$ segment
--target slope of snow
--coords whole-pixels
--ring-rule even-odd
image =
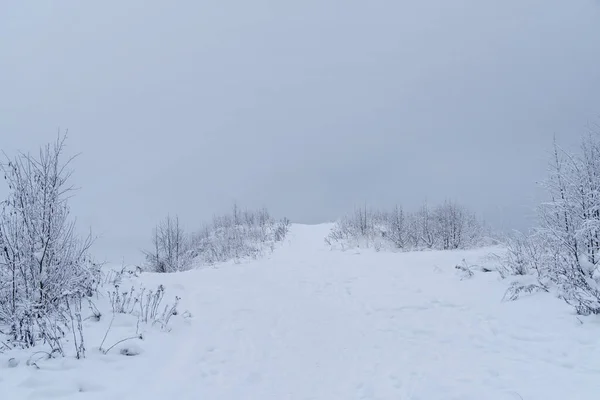
[[[592,317],[579,322],[567,305],[547,294],[536,294],[514,302],[500,302],[508,285],[494,273],[476,272],[474,278],[462,280],[455,267],[465,258],[470,264],[483,264],[490,250],[410,253],[377,253],[370,250],[332,251],[323,244],[331,225],[304,226],[294,225],[286,242],[268,259],[244,264],[165,275],[147,274],[141,278],[148,286],[164,283],[170,296],[182,296],[180,310],[190,310],[192,318],[175,317],[171,333],[150,329],[145,340],[134,342],[142,354],[127,358],[116,352],[102,355],[95,351],[105,331],[89,327],[87,360],[60,359],[39,362],[39,370],[22,364],[8,369],[7,355],[0,355],[0,397],[14,399],[44,398],[221,400],[260,399],[400,399],[423,400],[596,399],[600,390],[600,324]],[[123,320],[121,332],[115,332],[115,339],[133,329],[129,320]]]

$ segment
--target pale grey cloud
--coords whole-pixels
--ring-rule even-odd
[[[296,221],[315,222],[331,219],[363,202],[381,206],[400,201],[411,208],[425,199],[436,201],[449,196],[470,205],[498,226],[526,227],[536,195],[534,182],[544,176],[547,153],[554,133],[565,146],[575,146],[587,123],[600,118],[600,8],[596,1],[442,1],[243,1],[239,0],[158,2],[140,1],[75,2],[6,3],[0,16],[0,146],[9,153],[19,149],[33,149],[52,138],[59,127],[70,129],[69,151],[81,152],[74,180],[83,188],[72,204],[82,226],[92,226],[99,235],[98,251],[111,257],[126,255],[133,262],[137,249],[145,245],[154,222],[167,213],[178,213],[191,229],[236,201],[251,207],[263,205]]]

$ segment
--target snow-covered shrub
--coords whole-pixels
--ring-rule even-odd
[[[531,294],[539,292],[546,292],[549,290],[545,287],[541,286],[537,284],[524,284],[516,281],[511,283],[511,285],[505,293],[503,300],[514,301],[518,299],[524,294]]]
[[[195,266],[212,265],[216,263],[247,258],[256,259],[273,250],[276,243],[284,240],[290,227],[290,221],[286,218],[278,221],[271,217],[267,210],[263,208],[256,211],[241,211],[235,204],[232,213],[213,217],[212,222],[207,224],[200,230],[192,234],[185,234],[180,228],[177,220],[173,223],[162,223],[162,229],[158,229],[154,239],[155,250],[146,252],[146,269],[157,272],[168,272],[185,270]]]
[[[155,227],[153,238],[153,251],[145,251],[148,268],[152,271],[162,273],[180,271],[189,269],[192,261],[191,240],[190,236],[186,234],[180,226],[178,217],[173,218],[169,216]]]
[[[355,209],[354,213],[343,217],[338,220],[325,240],[330,245],[339,244],[343,247],[381,247],[376,242],[386,236],[387,227],[384,223],[384,219],[381,213],[373,209],[369,209],[366,207]]]
[[[514,231],[505,238],[501,243],[506,250],[500,258],[500,266],[499,271],[503,277],[510,275],[526,275],[531,273],[535,273],[541,277],[545,268],[549,263],[544,235],[541,235],[534,232],[527,234],[518,231]]]
[[[116,269],[112,268],[108,271],[104,271],[101,281],[102,285],[108,285],[113,286],[121,284],[125,278],[135,278],[139,277],[142,272],[142,268],[139,266],[128,266],[123,264],[120,269]]]
[[[362,247],[372,247],[377,250],[382,249],[416,250],[431,249],[454,249],[476,247],[485,243],[485,227],[477,218],[474,213],[469,212],[466,208],[455,203],[447,201],[443,204],[432,209],[425,203],[416,213],[406,213],[400,205],[389,211],[382,211],[363,208],[356,209],[354,213],[338,220],[325,240],[328,245],[338,245],[343,248]]]
[[[474,213],[468,211],[465,207],[453,202],[447,201],[434,209],[433,219],[434,243],[437,243],[437,247],[445,250],[479,246],[484,240],[484,233],[485,229]]]
[[[260,258],[267,252],[273,250],[275,243],[283,241],[288,233],[290,222],[285,218],[279,221],[275,220],[266,209],[240,211],[235,205],[231,214],[214,217],[212,223],[207,225],[201,230],[193,235],[192,244],[194,255],[194,264],[199,265],[211,265],[217,263],[248,258],[253,259]]]
[[[291,221],[288,219],[284,217],[284,218],[278,221],[275,225],[273,237],[274,242],[279,242],[283,241],[286,237],[289,231],[289,229],[291,225]]]
[[[556,288],[560,297],[573,306],[581,314],[600,314],[600,134],[591,134],[582,141],[581,152],[577,155],[561,150],[555,142],[553,156],[548,179],[542,183],[548,194],[548,200],[539,206],[539,225],[532,235],[509,239],[507,257],[504,264],[507,270],[516,273],[535,273],[540,287],[546,289],[551,285]]]
[[[456,265],[455,267],[458,271],[462,281],[463,280],[464,280],[472,278],[474,276],[473,267],[474,266],[469,265],[465,259],[463,259],[461,264]]]
[[[559,149],[556,143],[554,149],[554,159],[550,169],[550,177],[543,183],[551,199],[540,206],[540,221],[539,234],[544,236],[550,251],[558,252],[555,263],[550,264],[548,274],[560,288],[562,297],[576,308],[578,312],[584,314],[600,314],[600,158],[600,135],[591,135],[583,140],[580,154],[570,154]]]
[[[85,353],[83,341],[81,310],[82,300],[95,292],[99,283],[99,268],[91,259],[88,252],[92,242],[90,236],[78,237],[74,222],[70,217],[68,201],[74,189],[69,183],[71,159],[62,161],[66,137],[59,137],[56,142],[43,147],[37,156],[22,153],[0,164],[9,190],[8,198],[0,204],[0,331],[5,333],[10,346],[31,347],[44,342],[63,355],[62,341],[68,333],[73,336],[77,357],[83,357]]]

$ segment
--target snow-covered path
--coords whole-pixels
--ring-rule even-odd
[[[600,343],[598,326],[581,326],[562,303],[547,296],[539,296],[513,303],[500,303],[506,283],[499,283],[496,274],[482,274],[471,280],[460,281],[454,268],[465,257],[475,263],[485,252],[439,252],[406,254],[341,252],[328,250],[322,242],[330,227],[324,226],[295,226],[286,245],[267,260],[247,265],[193,272],[184,285],[189,308],[195,310],[194,326],[182,341],[177,341],[172,357],[158,369],[151,392],[179,399],[513,399],[540,399],[595,398],[600,392]]]
[[[170,294],[181,294],[183,308],[194,314],[189,324],[180,324],[170,333],[154,335],[144,345],[146,350],[141,356],[129,358],[116,356],[102,368],[95,363],[82,363],[78,379],[86,381],[85,399],[206,399],[210,400],[323,399],[489,400],[502,399],[597,399],[600,393],[600,326],[589,319],[582,326],[562,302],[542,294],[509,303],[500,302],[507,285],[493,273],[478,273],[473,279],[461,281],[454,267],[464,259],[477,264],[488,251],[427,252],[402,254],[330,250],[323,242],[330,226],[294,226],[287,242],[267,260],[169,275],[151,275],[143,278],[149,283],[165,282]]]

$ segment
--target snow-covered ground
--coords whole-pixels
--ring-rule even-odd
[[[25,353],[0,354],[0,399],[45,399],[49,398],[214,400],[321,399],[325,400],[368,399],[430,400],[597,399],[600,394],[600,324],[594,317],[579,321],[567,305],[547,294],[535,294],[513,302],[500,302],[510,282],[500,280],[497,273],[476,272],[472,279],[463,279],[455,267],[465,259],[471,264],[486,264],[486,256],[491,250],[407,253],[378,253],[371,250],[332,251],[323,243],[331,225],[293,226],[287,241],[266,260],[166,275],[143,274],[140,280],[150,287],[163,283],[166,287],[165,303],[180,295],[180,313],[173,320],[171,333],[144,326],[144,339],[122,344],[142,353],[129,358],[114,350],[103,356],[96,350],[104,336],[109,315],[102,322],[86,321],[88,357],[80,362],[70,358],[39,361],[37,367],[27,366]],[[136,332],[130,315],[118,315],[106,341],[113,343]],[[8,357],[16,357],[21,362],[17,368],[8,368]],[[193,316],[184,319],[184,310],[189,310]]]

